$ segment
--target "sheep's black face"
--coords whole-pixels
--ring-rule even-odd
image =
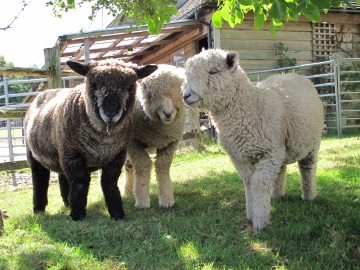
[[[103,100],[102,105],[99,110],[101,118],[102,118],[105,123],[110,124],[115,123],[120,120],[121,116],[122,116],[124,111],[126,111],[126,107],[121,108],[119,97],[114,93],[111,93],[106,96]]]
[[[114,124],[118,122],[125,115],[127,111],[133,104],[135,97],[135,86],[134,86],[136,78],[135,76],[128,78],[127,84],[120,82],[114,84],[114,82],[119,81],[119,79],[116,75],[113,82],[108,78],[110,81],[99,82],[99,79],[93,84],[90,78],[90,93],[93,93],[93,97],[94,111],[104,123],[108,124]]]
[[[86,77],[86,87],[85,94],[86,110],[89,115],[95,113],[106,125],[118,123],[132,109],[135,101],[135,93],[136,89],[135,84],[137,79],[141,79],[151,74],[157,69],[157,65],[148,65],[141,67],[137,67],[137,65],[114,60],[104,60],[106,61],[95,62],[97,61],[91,62],[85,65],[77,62],[67,61],[67,65],[77,73]]]

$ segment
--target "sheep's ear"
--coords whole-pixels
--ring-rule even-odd
[[[79,74],[85,77],[90,69],[88,65],[85,65],[81,63],[72,61],[66,61],[67,65],[74,71]]]
[[[140,67],[136,70],[138,77],[138,79],[140,79],[144,78],[148,76],[158,69],[158,67],[159,66],[150,64],[142,67]]]
[[[228,52],[226,56],[226,64],[228,69],[232,71],[236,69],[237,68],[239,56],[237,52]]]

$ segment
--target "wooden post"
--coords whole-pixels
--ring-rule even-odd
[[[49,71],[50,75],[50,77],[48,77],[48,85],[49,89],[58,88],[63,88],[63,85],[61,75],[60,54],[59,46],[57,45],[52,48],[48,48],[44,49],[45,63],[45,69]]]

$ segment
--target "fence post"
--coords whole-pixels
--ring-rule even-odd
[[[58,88],[63,88],[62,78],[61,75],[60,54],[60,50],[58,45],[52,48],[48,48],[44,49],[45,63],[45,69],[46,69],[51,72],[50,73],[50,77],[48,77],[48,85],[49,89]]]
[[[334,78],[335,86],[336,104],[336,108],[337,134],[338,136],[342,135],[342,124],[341,105],[341,91],[340,76],[341,74],[339,56],[340,55],[336,54],[334,56]]]
[[[11,130],[11,119],[8,118],[7,121],[7,127],[8,143],[9,161],[12,162],[14,161],[14,157],[13,146]],[[5,74],[3,77],[4,85],[5,105],[6,108],[9,108],[9,93],[8,88],[7,77]],[[16,186],[17,184],[16,179],[16,175],[14,171],[11,171],[11,176],[13,184],[13,186]]]

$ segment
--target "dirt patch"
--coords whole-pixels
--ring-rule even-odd
[[[31,174],[25,173],[9,173],[11,174],[1,175],[0,178],[0,191],[2,191],[6,189],[11,190],[15,190],[21,188],[25,188],[32,187],[32,183]],[[51,173],[50,178],[50,182],[57,182],[58,178],[57,173]]]

